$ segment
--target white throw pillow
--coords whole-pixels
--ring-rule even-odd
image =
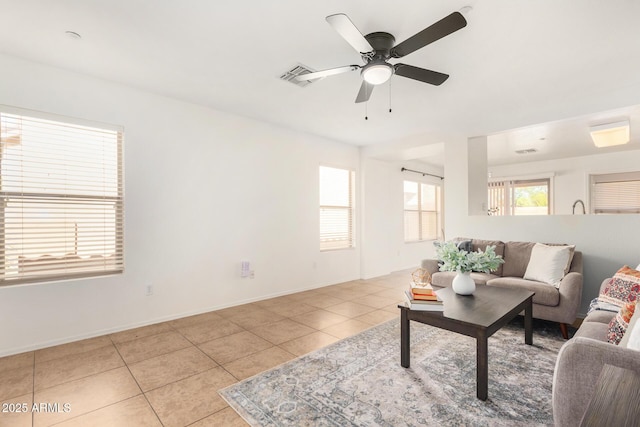
[[[625,343],[626,347],[632,349],[640,351],[640,326],[638,326],[638,316],[634,315],[640,311],[636,305],[636,310],[630,322],[629,328],[627,330],[623,339],[626,338]],[[632,322],[635,324],[631,325],[631,323]],[[633,319],[635,317],[635,323]]]
[[[636,270],[640,271],[640,263],[636,268]]]
[[[571,260],[571,256],[576,246],[552,246],[539,243],[536,243],[532,249],[530,259],[524,277],[525,279],[538,281],[559,287],[560,283]]]
[[[624,334],[619,344],[618,343],[619,347],[628,347],[629,340],[630,340],[634,329],[640,329],[640,326],[637,326],[638,319],[640,316],[640,308],[637,304],[634,313],[629,321],[627,329]],[[640,335],[637,336],[638,340],[640,340]]]

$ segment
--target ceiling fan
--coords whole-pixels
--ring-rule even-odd
[[[400,63],[390,64],[389,59],[401,58],[458,30],[465,27],[467,22],[460,12],[454,12],[402,42],[396,45],[394,36],[386,32],[374,32],[363,36],[346,14],[335,14],[326,17],[327,22],[360,54],[365,63],[364,65],[349,65],[300,75],[295,78],[299,81],[307,81],[360,69],[363,80],[355,102],[358,103],[368,101],[374,87],[389,80],[393,74],[438,86],[448,79],[449,75],[434,71]]]

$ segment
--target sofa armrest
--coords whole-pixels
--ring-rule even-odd
[[[607,278],[602,281],[604,282],[602,282],[599,290],[599,294],[602,294],[604,291],[607,285],[608,285],[612,278]]]
[[[563,306],[562,315],[562,319],[557,320],[561,323],[571,324],[575,321],[579,307],[581,302],[583,286],[583,275],[576,272],[569,272],[561,281],[558,289],[559,291],[559,306]]]
[[[428,271],[429,274],[432,275],[437,272],[439,271],[439,264],[438,266],[439,261],[436,259],[423,259],[421,263],[421,267]]]
[[[559,352],[556,363],[553,380],[553,410],[555,426],[578,426],[595,391],[598,378],[605,364],[611,365],[631,370],[640,375],[640,352],[597,340],[583,337],[575,337],[564,344]]]

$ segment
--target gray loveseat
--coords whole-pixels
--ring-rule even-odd
[[[555,425],[563,427],[579,426],[590,401],[596,390],[598,379],[605,364],[627,369],[640,375],[640,351],[609,343],[607,339],[608,324],[617,313],[609,311],[597,310],[590,313],[584,320],[572,339],[566,342],[559,352],[554,373],[553,386],[553,412]],[[610,279],[606,279],[601,286],[601,294]],[[631,405],[638,405],[637,401],[626,402]]]
[[[496,254],[501,255],[505,261],[498,270],[490,274],[482,273],[471,273],[472,277],[478,286],[486,285],[509,288],[521,288],[535,292],[533,299],[533,317],[559,323],[564,338],[568,339],[567,325],[571,324],[575,321],[581,300],[583,284],[582,263],[582,252],[575,251],[569,272],[564,276],[558,288],[544,283],[523,279],[529,260],[535,242],[509,242],[471,239],[471,250],[475,251],[479,249],[484,251],[488,245],[495,246]],[[438,260],[432,259],[422,260],[422,267],[431,274],[432,285],[436,288],[451,286],[451,282],[455,276],[456,272],[439,272]]]

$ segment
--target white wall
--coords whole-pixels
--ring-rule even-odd
[[[361,274],[363,278],[371,278],[387,274],[393,271],[419,267],[422,259],[434,257],[435,252],[432,241],[412,242],[404,243],[404,209],[403,200],[404,194],[403,181],[408,180],[421,182],[442,184],[441,179],[400,170],[403,167],[440,176],[444,175],[442,169],[419,162],[391,162],[363,157],[361,163],[363,182],[362,200],[363,214],[361,227],[362,243]]]
[[[0,288],[0,356],[78,339],[318,286],[360,278],[360,249],[319,253],[318,235],[318,165],[322,163],[359,169],[359,152],[357,148],[248,119],[142,92],[116,84],[0,55],[0,103],[13,106],[125,126],[125,274],[94,279]],[[252,280],[239,278],[239,262],[246,259],[252,262],[256,277]],[[154,283],[154,296],[144,296],[144,285]]]
[[[573,203],[580,198],[585,204],[589,213],[589,174],[596,174],[635,171],[640,170],[640,150],[617,152],[606,152],[602,154],[545,161],[531,162],[489,167],[488,171],[492,173],[492,178],[509,177],[550,173],[554,173],[554,179],[552,197],[555,214],[562,215],[562,214],[571,215]],[[581,213],[581,208],[578,204],[575,211]]]
[[[461,215],[460,212],[467,212],[467,179],[466,156],[460,154],[460,149],[465,146],[463,141],[450,141],[445,146],[446,161],[445,166],[445,190],[447,206],[445,213],[446,234],[449,239],[458,236],[468,236],[485,239],[568,243],[576,245],[576,249],[583,252],[584,268],[584,287],[580,315],[584,315],[588,308],[589,301],[597,296],[600,285],[605,278],[610,277],[623,265],[637,266],[640,260],[640,215],[594,215],[514,216],[510,217]],[[619,155],[612,155],[605,158],[595,159],[581,158],[579,162],[594,170],[607,170],[618,167]],[[637,166],[637,152],[625,155],[632,158]],[[581,198],[579,194],[572,193],[569,199],[572,203],[577,198]],[[578,174],[578,172],[571,172],[567,176]],[[544,167],[554,165],[548,162]],[[454,177],[449,171],[455,171]],[[563,171],[559,176],[565,176]]]
[[[0,331],[0,356],[15,353],[333,283],[360,278],[368,278],[419,265],[421,259],[433,256],[433,242],[407,243],[403,241],[402,181],[408,179],[429,182],[432,178],[399,171],[402,166],[448,177],[445,181],[445,237],[461,235],[508,240],[564,241],[574,243],[585,253],[585,304],[594,296],[601,280],[625,263],[635,266],[640,260],[640,221],[637,216],[615,217],[489,217],[468,215],[468,169],[474,166],[466,138],[445,143],[445,171],[420,163],[383,161],[361,156],[358,148],[241,117],[131,89],[124,86],[0,55],[0,103],[18,107],[125,126],[125,274],[93,279],[0,288],[0,322],[7,326]],[[318,247],[318,164],[348,167],[360,172],[358,248],[320,253]],[[239,262],[250,259],[257,277],[253,280],[239,278]],[[154,296],[143,296],[147,283],[154,284]]]

